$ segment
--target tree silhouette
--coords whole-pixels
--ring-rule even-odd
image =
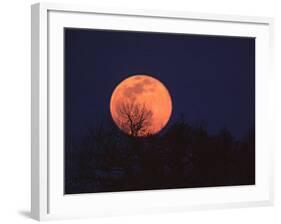
[[[145,105],[146,104],[141,105],[134,102],[130,102],[128,103],[121,103],[117,109],[118,117],[118,126],[124,131],[131,136],[135,137],[146,136],[150,134],[152,123],[152,115],[153,115],[152,111],[147,109]]]
[[[66,142],[67,149],[65,153],[65,194],[80,193],[107,192],[137,190],[167,189],[176,188],[245,185],[255,184],[255,127],[251,128],[245,138],[239,140],[234,138],[229,130],[225,128],[215,134],[209,134],[205,125],[191,125],[183,119],[174,122],[163,132],[157,135],[150,135],[144,138],[132,138],[132,136],[147,136],[151,127],[152,113],[146,109],[145,105],[131,104],[124,104],[120,106],[120,119],[128,135],[123,134],[110,119],[108,123],[91,128],[81,141],[76,143]]]

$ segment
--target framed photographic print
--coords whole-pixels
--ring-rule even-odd
[[[273,202],[272,137],[272,124],[268,104],[270,83],[273,76],[271,69],[272,31],[273,20],[269,18],[205,14],[178,12],[98,9],[89,7],[40,3],[32,6],[32,201],[32,216],[39,220],[153,212],[182,211],[192,209],[269,205]]]

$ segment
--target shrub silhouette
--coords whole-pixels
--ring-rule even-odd
[[[191,126],[183,118],[173,124],[161,133],[156,135],[151,135],[144,138],[138,138],[139,130],[133,130],[131,135],[124,134],[112,123],[89,130],[87,137],[81,142],[75,146],[70,144],[66,144],[65,157],[65,193],[101,192],[116,191],[159,189],[195,187],[246,185],[255,184],[255,141],[254,128],[250,129],[248,136],[242,141],[235,140],[227,129],[223,129],[216,135],[209,135],[206,129],[202,126]]]

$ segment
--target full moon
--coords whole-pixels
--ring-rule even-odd
[[[112,94],[110,102],[110,111],[115,124],[124,132],[129,135],[136,137],[143,137],[157,133],[164,127],[165,127],[169,120],[172,112],[172,101],[168,90],[164,85],[164,84],[155,78],[148,75],[138,74],[139,75],[134,75],[124,80],[116,86]]]

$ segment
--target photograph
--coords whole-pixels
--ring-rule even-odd
[[[64,106],[63,114],[64,120],[64,194],[74,194],[192,188],[252,185],[256,184],[255,134],[255,37],[249,37],[197,34],[95,29],[64,27]]]

